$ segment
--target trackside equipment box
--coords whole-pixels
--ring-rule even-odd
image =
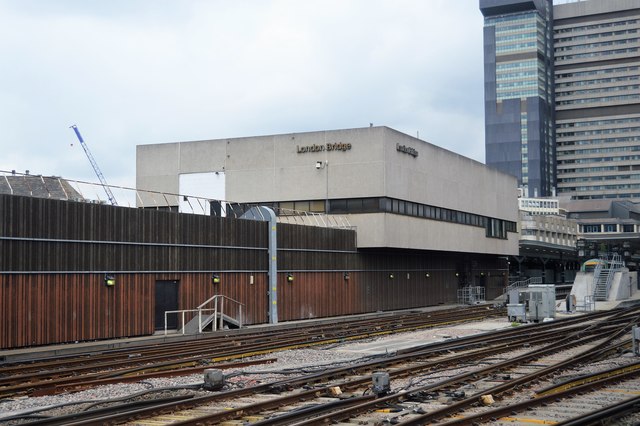
[[[536,322],[540,322],[547,318],[555,319],[555,285],[541,284],[539,285],[528,285],[529,295],[529,305],[528,320]]]

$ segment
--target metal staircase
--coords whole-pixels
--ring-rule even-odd
[[[223,295],[215,295],[194,309],[165,312],[165,334],[168,334],[167,323],[167,315],[177,314],[181,320],[182,328],[178,331],[182,334],[198,334],[203,332],[207,327],[211,326],[211,330],[215,331],[229,327],[242,328],[243,310],[245,305],[235,300]],[[193,315],[189,321],[185,323],[186,315]],[[206,306],[212,304],[212,308]]]
[[[593,297],[595,301],[607,301],[612,282],[616,272],[620,271],[625,265],[620,254],[614,253],[610,256],[606,255],[600,257],[601,260],[594,270],[594,276],[593,280],[594,286],[594,290]]]
[[[532,277],[525,280],[517,281],[510,284],[507,288],[504,294],[508,294],[509,291],[514,289],[521,288],[527,288],[529,285],[542,284],[542,277]]]
[[[532,277],[527,279],[513,282],[506,287],[502,295],[499,296],[494,300],[499,301],[508,301],[508,296],[510,291],[516,289],[526,288],[530,285],[535,284],[542,284],[543,280],[542,277]]]

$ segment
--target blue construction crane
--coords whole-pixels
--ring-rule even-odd
[[[84,141],[76,125],[70,126],[74,131],[81,145],[93,168],[106,194],[111,205],[117,206],[116,200],[102,173],[88,147]]]

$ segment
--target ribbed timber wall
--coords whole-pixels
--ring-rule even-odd
[[[204,216],[0,194],[0,349],[153,334],[158,326],[155,319],[157,281],[176,281],[178,309],[192,309],[215,294],[222,294],[246,304],[242,322],[249,324],[268,323],[268,227],[266,222]],[[502,289],[505,280],[496,256],[389,250],[356,251],[356,231],[278,224],[278,318],[283,321],[417,307],[456,302],[457,287],[483,274],[488,297]],[[105,272],[115,275],[116,285],[108,288],[104,282]],[[212,284],[212,273],[220,275],[220,284]],[[294,281],[286,280],[289,273]]]

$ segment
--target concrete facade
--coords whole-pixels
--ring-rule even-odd
[[[137,189],[188,195],[180,185],[180,176],[195,173],[224,173],[224,199],[231,202],[275,204],[316,212],[325,212],[346,215],[358,231],[358,248],[384,247],[509,255],[517,255],[518,245],[517,223],[518,219],[516,179],[480,163],[387,127],[364,128],[189,142],[137,146]],[[371,208],[350,208],[352,202],[362,204],[362,200],[373,203]],[[503,227],[499,235],[489,236],[491,226]],[[180,196],[167,197],[173,205],[178,205]],[[148,205],[142,194],[139,204]]]

